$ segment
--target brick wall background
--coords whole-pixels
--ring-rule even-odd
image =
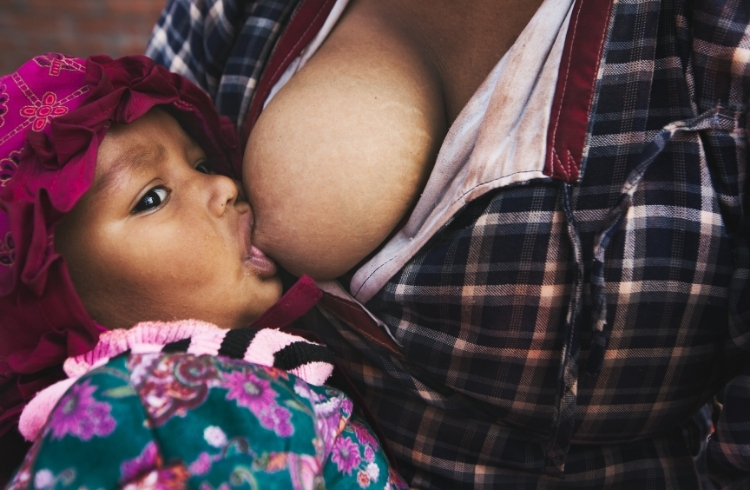
[[[9,73],[34,56],[52,51],[83,57],[93,54],[107,54],[114,57],[130,54],[142,54],[153,26],[167,0],[0,0],[0,75]]]

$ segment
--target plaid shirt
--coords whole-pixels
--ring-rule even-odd
[[[416,488],[636,488],[699,488],[694,462],[683,435],[683,425],[730,379],[750,365],[750,250],[745,198],[750,86],[750,4],[745,0],[578,1],[574,10],[554,106],[562,131],[548,141],[550,177],[493,191],[469,203],[366,304],[367,308],[385,322],[400,346],[400,353],[388,350],[325,308],[310,323],[361,391],[389,441],[406,479]],[[191,76],[213,94],[223,111],[246,123],[245,111],[222,107],[222,97],[242,97],[241,108],[257,104],[263,64],[294,0],[262,19],[246,14],[234,23],[234,35],[213,26],[225,25],[233,0],[195,0],[192,12],[188,0],[172,0],[155,30],[149,54],[172,69]],[[747,471],[749,411],[724,424],[709,452],[713,459],[728,458],[732,471]],[[726,392],[725,408],[747,402],[747,383]],[[262,56],[247,51],[239,34],[266,39]],[[239,53],[219,71],[212,53]],[[216,70],[227,80],[247,80],[246,84],[211,85]],[[724,465],[711,463],[726,483],[733,478]],[[256,1],[251,8],[279,3]],[[196,50],[192,39],[205,40]]]
[[[242,127],[247,115],[249,104],[272,49],[284,25],[288,20],[299,0],[262,0],[258,1],[224,0],[170,0],[163,11],[150,39],[146,54],[160,64],[184,76],[206,90],[212,97],[220,113],[233,119],[238,127]]]

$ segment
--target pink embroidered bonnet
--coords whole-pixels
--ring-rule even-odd
[[[98,147],[111,123],[131,123],[156,105],[165,107],[203,148],[213,161],[225,165],[219,171],[235,176],[241,162],[236,130],[227,118],[219,116],[207,94],[181,76],[169,72],[144,56],[131,56],[114,60],[106,56],[95,56],[85,60],[49,53],[29,61],[12,74],[0,78],[0,437],[14,426],[24,403],[37,391],[58,379],[60,365],[67,357],[83,354],[92,348],[103,329],[90,318],[73,288],[64,260],[53,248],[54,226],[88,189],[94,176]]]

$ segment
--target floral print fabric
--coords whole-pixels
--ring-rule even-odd
[[[399,489],[407,486],[389,467],[379,443],[366,423],[353,414],[352,402],[340,391],[324,386],[313,386],[285,371],[221,357],[162,353],[120,356],[78,380],[56,405],[43,431],[9,485],[8,489],[84,489],[121,488],[132,490],[145,488],[215,490],[273,488],[305,489],[344,488]]]

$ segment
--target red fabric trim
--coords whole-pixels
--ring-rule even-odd
[[[544,173],[550,177],[570,183],[578,181],[581,167],[581,163],[596,80],[610,16],[612,0],[578,0],[575,5],[572,14],[560,66],[547,137],[547,150]]]
[[[307,276],[302,276],[272,307],[267,310],[254,322],[250,326],[250,328],[279,328],[287,326],[299,318],[313,307],[320,299],[322,295],[321,291],[316,285],[314,280]]]
[[[302,0],[279,39],[271,55],[255,92],[248,111],[248,115],[242,130],[242,138],[243,146],[247,141],[251,131],[262,111],[263,105],[271,90],[289,65],[319,32],[333,7],[335,0]]]
[[[366,312],[357,304],[337,297],[323,291],[323,296],[321,299],[321,304],[354,330],[378,345],[399,356],[404,357],[398,346]]]

